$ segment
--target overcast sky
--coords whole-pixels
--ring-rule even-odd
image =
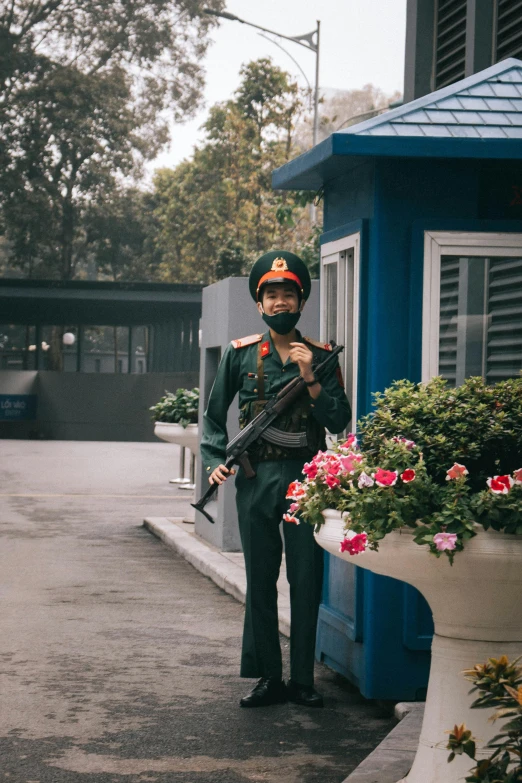
[[[317,19],[321,20],[320,64],[320,86],[326,88],[353,89],[371,83],[388,93],[403,89],[406,0],[228,0],[226,10],[246,20],[289,36],[305,34],[315,29]],[[290,57],[252,28],[236,22],[221,20],[219,28],[214,31],[204,64],[206,71],[205,106],[194,119],[182,125],[173,125],[171,146],[149,168],[174,165],[190,155],[194,144],[201,136],[200,128],[210,105],[230,98],[238,85],[241,65],[251,60],[270,55],[276,64],[291,72],[304,87],[304,79]],[[285,40],[279,41],[299,63],[313,86],[315,70],[315,54],[296,44]]]

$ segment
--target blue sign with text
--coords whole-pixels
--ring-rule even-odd
[[[37,395],[0,394],[0,421],[21,421],[34,420],[36,417],[37,403]]]

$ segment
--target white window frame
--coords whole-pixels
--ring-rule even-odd
[[[439,373],[440,282],[441,260],[442,255],[455,255],[475,257],[480,256],[489,257],[520,256],[522,252],[522,233],[478,232],[424,231],[424,271],[423,294],[422,333],[422,382],[427,382]]]
[[[320,310],[321,338],[324,342],[328,337],[326,330],[327,321],[326,312],[326,287],[324,283],[324,268],[330,263],[337,263],[338,276],[337,283],[337,334],[351,337],[351,349],[352,358],[351,367],[348,367],[348,358],[343,352],[339,358],[344,377],[351,376],[351,397],[350,402],[352,413],[352,430],[357,422],[357,399],[359,320],[360,277],[360,246],[361,236],[359,231],[331,242],[326,243],[321,246],[321,279]],[[343,253],[353,249],[353,283],[351,320],[348,310],[347,271],[346,254],[343,260]],[[327,256],[332,259],[327,261]]]

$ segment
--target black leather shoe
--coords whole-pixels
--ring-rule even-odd
[[[295,683],[290,680],[286,687],[286,693],[288,701],[308,707],[324,707],[323,697],[311,686],[305,686]]]
[[[240,706],[244,708],[251,708],[271,705],[286,702],[286,689],[283,681],[275,678],[261,678],[251,692],[245,697],[240,700]]]

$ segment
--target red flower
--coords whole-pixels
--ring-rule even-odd
[[[374,478],[377,485],[382,487],[386,487],[395,485],[398,477],[398,471],[390,471],[378,468],[376,472],[372,474],[373,479]]]
[[[450,469],[446,471],[447,475],[446,476],[446,480],[451,480],[460,478],[468,475],[468,471],[465,466],[458,463],[454,463],[454,464]]]
[[[286,499],[298,499],[306,495],[306,490],[301,482],[296,481],[289,484],[287,491]]]
[[[340,480],[335,476],[329,474],[325,477],[324,481],[329,487],[331,489],[338,487],[340,484]]]
[[[351,555],[355,555],[360,554],[366,550],[368,537],[366,533],[362,533],[356,534],[344,538],[340,545],[340,552],[347,552]]]
[[[299,520],[294,516],[286,512],[283,516],[283,520],[288,523],[290,523],[298,525],[300,524]]]
[[[416,474],[414,469],[407,469],[401,474],[401,478],[404,483],[409,483],[413,481],[416,477]]]
[[[314,480],[317,476],[318,468],[317,464],[313,461],[305,464],[302,471],[307,477],[310,481]]]
[[[351,432],[348,436],[347,440],[339,447],[342,449],[352,449],[357,447],[357,438],[355,434]]]
[[[515,482],[511,476],[507,475],[500,476],[496,476],[487,479],[487,483],[491,491],[495,494],[507,494]]]

